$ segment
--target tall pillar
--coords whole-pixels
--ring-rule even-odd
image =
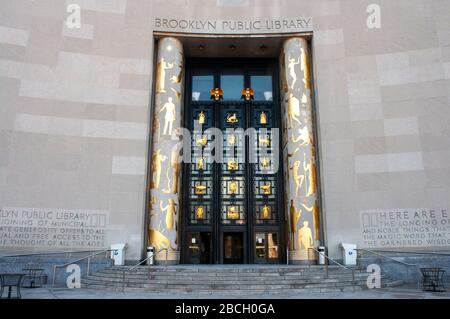
[[[309,263],[314,259],[315,253],[307,248],[316,247],[320,244],[320,212],[319,214],[316,162],[312,100],[311,71],[309,46],[306,40],[295,36],[285,41],[280,57],[281,89],[281,102],[283,113],[282,129],[284,134],[282,144],[285,173],[285,202],[288,230],[289,260],[293,263]]]
[[[159,40],[158,47],[156,72],[155,103],[153,118],[151,166],[151,171],[149,183],[150,190],[148,243],[157,251],[166,248],[155,256],[155,260],[160,263],[174,264],[180,261],[178,232],[179,224],[179,213],[180,209],[179,200],[181,164],[180,159],[180,149],[177,137],[181,124],[182,94],[184,70],[184,59],[182,43],[177,38],[167,37]]]

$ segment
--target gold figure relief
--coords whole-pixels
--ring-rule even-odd
[[[295,235],[297,232],[297,225],[299,220],[300,220],[302,212],[300,208],[297,212],[297,210],[294,204],[294,202],[291,198],[290,202],[290,206],[289,210],[290,216],[290,227],[291,233]]]
[[[232,113],[234,114],[228,114],[227,116],[227,120],[226,118],[227,123],[233,124],[238,123],[239,120],[238,119],[236,113]]]
[[[198,117],[199,124],[203,125],[205,123],[206,117],[203,111],[201,111]]]
[[[260,188],[263,192],[264,195],[270,195],[271,193],[271,184],[267,184],[260,186]]]
[[[202,136],[201,138],[196,139],[196,145],[201,146],[206,146],[208,141],[206,136]]]
[[[266,205],[264,205],[261,212],[261,219],[270,219],[270,207]]]
[[[320,238],[320,216],[319,207],[317,203],[317,201],[315,201],[312,207],[308,207],[302,203],[301,205],[303,206],[305,210],[312,213],[313,217],[314,234],[315,240],[319,240]]]
[[[268,137],[268,136],[263,137],[259,136],[259,145],[261,146],[263,145],[268,147],[270,145],[270,141]]]
[[[197,185],[193,188],[195,188],[195,194],[198,195],[205,195],[206,193],[207,186],[205,185]]]
[[[150,187],[154,189],[158,189],[160,184],[161,174],[162,168],[162,164],[167,158],[167,157],[161,154],[161,150],[159,148],[157,151],[153,153],[152,158],[152,178],[151,185]]]
[[[267,123],[267,116],[263,110],[260,114],[260,124],[262,125],[266,125]]]
[[[235,206],[231,206],[228,208],[227,215],[227,219],[239,219],[239,213],[236,207]]]
[[[196,219],[201,220],[203,220],[205,217],[204,210],[203,206],[198,206],[196,210]]]
[[[312,231],[310,227],[307,225],[309,225],[308,221],[304,221],[303,223],[303,227],[301,227],[298,233],[298,249],[301,250],[308,251],[309,248],[313,247],[313,242]]]
[[[150,246],[154,246],[157,250],[165,249],[169,249],[175,250],[176,248],[172,246],[172,245],[169,239],[161,232],[155,229],[149,229],[149,233],[148,236],[149,240],[149,244]]]
[[[181,165],[179,162],[179,148],[175,148],[171,153],[171,157],[170,162],[172,169],[172,183],[171,192],[174,194],[178,193],[179,187],[179,179],[181,167]]]
[[[270,160],[267,158],[263,158],[261,161],[261,167],[264,169],[268,169],[270,165]]]
[[[311,90],[311,85],[310,66],[309,59],[306,50],[303,48],[301,48],[301,69],[303,72],[303,80],[305,89],[310,90]]]
[[[181,83],[183,76],[183,63],[182,63],[178,65],[180,68],[178,75],[176,77],[175,75],[170,78],[171,83],[173,84],[177,84]]]
[[[309,145],[313,144],[313,138],[307,125],[304,127],[298,130],[300,135],[296,138],[292,135],[292,142],[295,143],[301,141],[300,146]]]
[[[173,68],[174,64],[172,63],[167,63],[164,58],[161,58],[157,65],[157,71],[156,69],[157,74],[156,79],[156,93],[166,93],[165,86],[166,70],[169,70]]]
[[[230,146],[234,146],[236,145],[236,141],[237,139],[235,135],[233,134],[231,135],[229,135],[228,138],[228,145]]]
[[[289,56],[288,60],[289,62],[288,64],[289,74],[292,79],[292,82],[290,87],[292,91],[293,90],[297,80],[297,75],[295,71],[295,66],[299,64],[300,64],[300,57],[296,60],[290,56]]]
[[[295,191],[296,196],[299,196],[299,191],[303,183],[305,176],[301,174],[300,173],[301,161],[295,161],[293,165],[290,169],[292,168],[294,181],[296,185],[296,193]]]
[[[233,159],[229,159],[227,163],[227,167],[229,171],[234,171],[238,170],[238,163]]]
[[[204,170],[204,157],[201,157],[197,159],[197,164],[198,170]]]
[[[283,50],[281,55],[280,57],[281,65],[280,70],[281,68],[281,73],[282,91],[286,93],[287,93],[289,89],[288,83],[286,75],[286,54],[284,50]]]
[[[174,217],[176,214],[176,205],[175,201],[171,198],[169,198],[168,201],[168,206],[167,204],[164,208],[163,206],[163,202],[161,199],[160,204],[160,208],[162,212],[166,212],[166,228],[169,230],[173,230],[174,228]]]
[[[308,164],[305,164],[306,160],[304,161],[303,166],[305,173],[308,172],[308,185],[307,189],[306,196],[311,196],[317,193],[317,184],[316,167],[312,155],[311,158]],[[305,158],[305,153],[304,156]]]
[[[229,184],[229,193],[233,195],[237,194],[238,188],[237,182],[235,181],[231,181]]]
[[[180,100],[182,95],[181,92],[178,91],[173,88],[170,89],[175,93],[176,97]]]
[[[290,92],[288,99],[288,112],[289,128],[293,128],[293,122],[291,121],[295,120],[301,126],[301,122],[298,118],[299,115],[300,117],[300,101],[291,93]]]
[[[168,101],[164,105],[159,112],[160,113],[164,111],[165,110],[166,111],[165,116],[165,122],[163,131],[163,135],[172,135],[173,123],[175,122],[176,118],[176,107],[171,96],[170,98],[169,96]]]

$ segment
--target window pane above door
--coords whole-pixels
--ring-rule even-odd
[[[221,75],[220,79],[221,87],[221,88],[224,92],[224,97],[223,95],[224,100],[232,101],[235,100],[241,100],[242,92],[244,88],[244,76],[242,75]]]
[[[215,87],[214,86],[214,76],[212,75],[196,75],[192,76],[192,100],[195,101],[206,101],[210,100],[210,90]]]
[[[270,75],[252,75],[251,78],[251,87],[254,91],[254,100],[257,101],[272,101],[273,99],[273,91],[272,76]]]

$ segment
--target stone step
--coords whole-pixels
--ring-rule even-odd
[[[180,285],[214,284],[215,285],[241,286],[252,285],[281,285],[304,284],[327,283],[350,282],[354,280],[349,277],[345,278],[308,279],[294,280],[272,281],[206,281],[208,280],[200,281],[185,281],[187,280],[180,281],[178,280],[174,281],[170,281],[153,280],[145,279],[125,280],[126,283],[130,285],[137,284],[171,285],[173,284]],[[122,284],[122,280],[113,278],[105,279],[97,277],[88,277],[84,282],[93,282],[113,284]],[[366,282],[366,278],[356,278],[355,282],[362,283]],[[386,280],[390,278],[385,277],[381,280]]]
[[[172,274],[181,273],[203,273],[201,274],[216,273],[228,274],[231,273],[256,273],[261,274],[284,273],[298,273],[321,272],[326,271],[326,268],[322,266],[310,266],[304,267],[296,266],[292,266],[284,268],[275,267],[257,268],[221,268],[214,265],[210,268],[202,268],[204,267],[194,268],[190,267],[186,268],[176,268],[153,266],[141,266],[134,269],[135,272],[143,272],[168,273]],[[128,271],[132,267],[118,266],[104,270],[110,272],[121,271]],[[337,266],[329,266],[329,271],[348,271],[350,270]],[[365,269],[355,268],[355,272],[360,272],[365,271]]]
[[[134,287],[126,287],[124,290],[122,287],[97,285],[82,285],[83,288],[91,289],[115,291],[118,292],[148,292],[171,295],[176,294],[186,294],[187,297],[193,293],[197,295],[210,295],[225,296],[229,295],[247,297],[252,297],[260,295],[294,294],[308,294],[316,292],[335,292],[356,291],[364,289],[358,286],[354,287],[350,286],[346,287],[337,287],[331,288],[327,287],[323,288],[316,288],[276,289],[266,289],[230,290],[224,290],[202,289],[196,290],[167,288],[153,289],[146,289]]]
[[[128,272],[125,275],[126,278],[138,278],[167,279],[179,279],[202,280],[272,280],[295,279],[299,279],[307,277],[310,278],[322,278],[326,277],[326,273],[304,274],[278,274],[271,276],[262,276],[255,274],[241,275],[231,274],[233,275],[219,274],[210,274],[206,275],[200,274],[181,274],[175,275],[149,273],[143,274]],[[119,272],[101,272],[94,274],[100,277],[119,278],[123,278],[124,274]],[[341,277],[352,276],[352,272],[334,273],[331,272],[327,275],[332,278],[337,278]],[[368,276],[368,273],[355,273],[355,277],[364,277]]]
[[[100,280],[108,280],[123,281],[124,279],[127,281],[135,281],[150,280],[154,282],[160,281],[163,282],[174,281],[178,282],[182,281],[191,282],[201,282],[205,281],[224,282],[277,282],[287,281],[290,282],[294,281],[311,280],[324,280],[329,279],[334,280],[351,279],[354,277],[350,274],[336,275],[329,275],[328,277],[324,275],[316,276],[290,276],[273,278],[263,277],[229,277],[223,276],[213,277],[209,276],[201,277],[181,276],[177,277],[162,276],[134,275],[126,275],[125,278],[121,275],[116,274],[112,275],[101,273],[94,274],[88,277]],[[355,274],[355,279],[367,280],[368,274]]]
[[[112,267],[82,279],[82,286],[88,288],[121,291],[137,291],[167,294],[194,292],[200,294],[236,294],[247,295],[270,294],[286,292],[310,292],[341,291],[355,287],[359,289],[367,288],[366,280],[369,275],[364,269],[355,269],[355,282],[353,282],[352,271],[338,266],[328,268],[328,277],[325,266],[257,266],[249,265],[236,267],[210,266],[206,267],[182,266],[167,267],[155,266],[150,267],[146,266],[138,267],[134,271],[129,271],[129,267]],[[383,287],[395,286],[402,283],[391,280],[387,274],[383,274],[381,280]],[[123,274],[125,270],[125,283],[123,283]]]

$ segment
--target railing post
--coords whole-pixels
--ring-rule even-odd
[[[90,258],[92,257],[89,257],[87,261],[87,276],[89,276],[90,272]]]

